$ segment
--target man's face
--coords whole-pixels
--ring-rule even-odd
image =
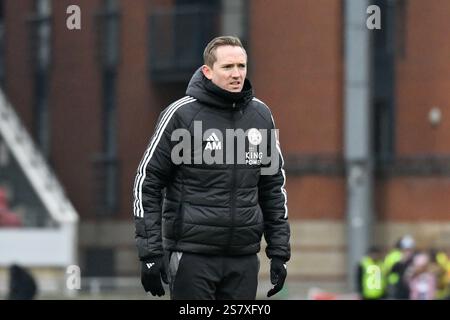
[[[202,68],[204,75],[216,85],[221,88],[231,92],[239,92],[242,90],[247,71],[247,56],[245,52],[241,47],[235,46],[221,46],[216,49],[215,54],[217,59],[212,67],[205,65]]]

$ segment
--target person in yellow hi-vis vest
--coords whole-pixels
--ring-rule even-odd
[[[434,258],[440,269],[438,277],[438,284],[437,299],[450,299],[450,265],[449,250],[445,251],[444,250],[436,252]]]
[[[375,246],[370,248],[366,256],[363,257],[358,265],[357,270],[357,277],[356,281],[359,295],[360,295],[361,299],[370,300],[376,300],[381,299],[385,297],[385,285],[383,279],[383,266],[382,251],[377,247]]]
[[[383,268],[383,280],[385,284],[386,288],[389,284],[393,285],[398,282],[398,275],[394,273],[390,272],[392,271],[392,267],[399,262],[402,258],[401,246],[401,242],[402,238],[400,238],[396,243],[394,248],[391,249],[386,255],[384,259]]]
[[[411,263],[415,253],[415,246],[416,248],[415,239],[410,235],[405,235],[396,243],[396,248],[387,255],[385,259],[383,269],[385,278],[386,290],[386,297],[389,299],[409,299],[410,292],[409,291],[409,286],[404,277],[404,273]]]
[[[394,247],[388,252],[384,258],[383,267],[383,283],[385,287],[386,295],[387,298],[392,298],[393,293],[391,292],[393,287],[399,281],[399,277],[397,273],[392,272],[392,267],[398,263],[402,258],[401,242],[403,237],[399,238]]]

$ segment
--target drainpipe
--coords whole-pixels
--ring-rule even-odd
[[[367,251],[372,237],[371,228],[373,217],[373,179],[371,111],[372,82],[370,30],[365,26],[368,15],[366,11],[369,4],[367,0],[345,0],[344,5],[345,15],[345,27],[344,34],[345,48],[344,57],[345,61],[344,96],[344,140],[344,151],[346,174],[347,251],[347,265],[348,287],[351,291],[356,291],[355,274],[355,269],[359,260]]]

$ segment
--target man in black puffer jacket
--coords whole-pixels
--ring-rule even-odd
[[[267,294],[271,296],[282,289],[287,274],[286,263],[290,258],[290,233],[282,156],[272,116],[268,107],[253,96],[252,86],[246,77],[247,65],[247,55],[239,39],[227,36],[213,39],[206,47],[204,53],[204,64],[193,76],[188,86],[185,97],[173,103],[161,113],[153,135],[138,168],[134,186],[134,217],[138,252],[142,265],[141,280],[145,290],[159,296],[165,293],[161,281],[170,282],[171,299],[255,299],[259,266],[258,254],[263,234],[267,243],[266,254],[271,260],[271,282],[275,285]]]

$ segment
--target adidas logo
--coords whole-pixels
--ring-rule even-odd
[[[207,143],[204,150],[221,150],[222,148],[221,142],[218,138],[217,136],[214,132],[206,139]]]
[[[149,269],[156,263],[146,263],[147,268]]]

